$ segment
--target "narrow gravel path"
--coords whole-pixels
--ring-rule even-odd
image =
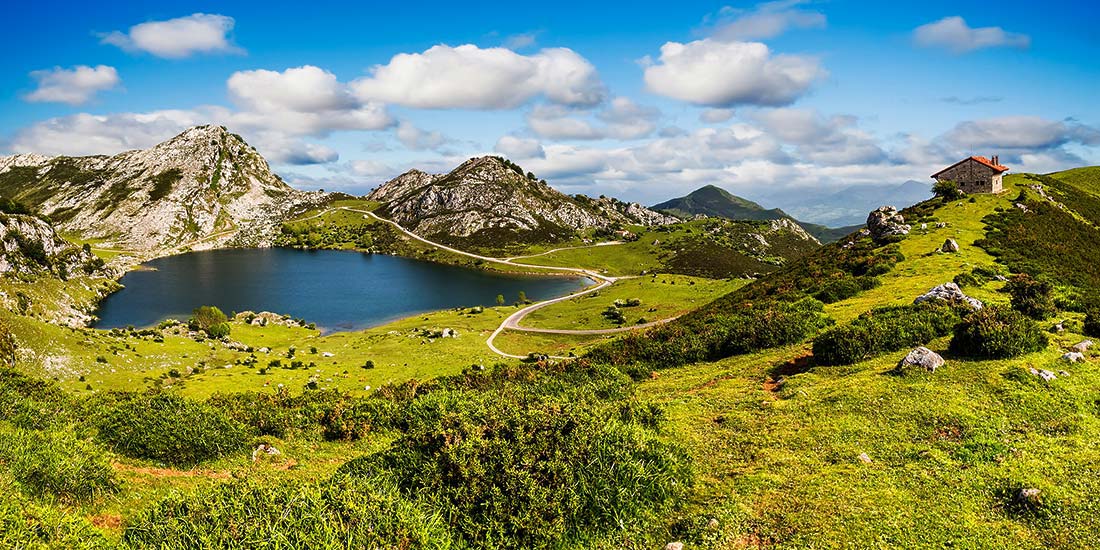
[[[504,357],[522,359],[527,356],[506,353],[495,346],[494,341],[499,334],[506,330],[537,333],[570,335],[600,335],[620,333],[647,328],[672,321],[675,317],[633,326],[607,329],[574,330],[533,328],[520,326],[519,322],[532,312],[550,305],[602,290],[627,277],[610,277],[588,269],[520,263],[512,261],[517,259],[533,257],[557,251],[588,247],[571,247],[553,250],[530,256],[507,258],[497,258],[480,255],[457,249],[426,239],[406,229],[396,222],[380,217],[370,211],[343,207],[337,209],[364,214],[376,220],[393,226],[407,236],[428,245],[457,254],[488,262],[529,269],[576,273],[596,281],[596,284],[576,293],[532,304],[518,310],[506,318],[488,338],[485,343],[493,352]],[[618,243],[602,243],[590,247],[605,246]],[[566,359],[554,355],[553,359]]]

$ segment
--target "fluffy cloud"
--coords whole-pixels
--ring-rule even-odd
[[[755,114],[754,118],[766,132],[784,142],[794,146],[795,154],[800,160],[825,165],[879,164],[887,159],[888,155],[869,134],[858,128],[858,121],[854,116],[836,115],[827,118],[812,109],[772,109]]]
[[[813,83],[825,75],[817,60],[809,57],[790,55],[774,55],[765,44],[748,42],[724,42],[708,38],[687,43],[669,42],[663,45],[657,63],[647,60],[644,77],[648,90],[658,94],[703,106],[718,107],[730,107],[736,105],[756,105],[777,106],[790,104],[807,91]]]
[[[56,102],[77,105],[86,103],[98,92],[116,87],[121,81],[115,68],[103,65],[93,67],[80,65],[69,69],[58,67],[48,70],[33,71],[29,74],[37,83],[37,88],[23,97],[27,102]]]
[[[949,143],[960,149],[983,150],[1000,154],[1018,154],[1053,150],[1071,143],[1093,146],[1100,145],[1100,130],[1093,127],[1070,121],[1054,121],[1035,116],[1007,116],[959,123],[942,137]]]
[[[731,109],[706,109],[700,113],[699,118],[701,122],[713,124],[726,122],[734,116],[735,111]]]
[[[516,159],[545,158],[545,152],[538,140],[510,135],[505,135],[498,140],[493,150],[509,158]]]
[[[540,96],[553,103],[571,106],[592,106],[604,101],[605,89],[594,67],[576,52],[565,48],[544,49],[533,55],[525,56],[505,48],[480,48],[473,45],[451,46],[437,45],[421,53],[405,53],[396,55],[386,64],[373,67],[369,75],[351,84],[360,99],[427,109],[472,109],[489,110],[514,108]]]
[[[159,57],[168,58],[184,58],[199,53],[244,53],[241,49],[232,43],[229,35],[235,24],[234,19],[223,15],[196,13],[189,16],[162,21],[152,21],[132,26],[127,32],[115,31],[101,36],[101,42],[119,47],[125,50],[146,52]]]
[[[340,157],[337,152],[325,146],[304,142],[280,132],[235,126],[239,114],[221,107],[205,106],[189,110],[163,110],[140,113],[118,113],[106,115],[95,115],[83,113],[49,119],[32,125],[17,132],[8,146],[14,152],[31,152],[50,155],[112,155],[127,150],[149,148],[178,134],[190,127],[203,124],[220,124],[242,132],[245,138],[269,160],[275,163],[300,165],[334,162]]]
[[[538,136],[550,139],[571,139],[588,140],[612,138],[626,140],[643,138],[652,134],[656,128],[656,121],[662,116],[659,110],[652,107],[640,105],[625,97],[617,97],[601,110],[596,112],[593,120],[589,113],[556,105],[540,105],[533,108],[527,117],[528,127]]]
[[[409,121],[402,121],[398,126],[395,133],[398,140],[407,148],[411,150],[437,150],[449,141],[444,135],[439,132],[433,131],[426,131],[418,128]]]
[[[984,48],[1001,47],[1027,48],[1030,44],[1030,37],[1024,34],[1008,32],[999,27],[993,27],[971,28],[962,17],[954,16],[944,18],[934,22],[923,25],[914,30],[913,36],[916,43],[921,46],[928,47],[942,47],[957,53],[963,53]]]
[[[805,0],[784,0],[760,4],[751,10],[736,9],[727,6],[720,10],[716,19],[709,27],[709,34],[714,38],[726,41],[742,41],[766,39],[781,35],[789,29],[804,28],[823,28],[826,24],[826,17],[820,12],[809,10],[797,9],[797,5],[806,4]]]
[[[383,104],[357,99],[347,85],[339,82],[333,74],[317,67],[308,65],[279,72],[266,70],[241,71],[233,74],[227,84],[231,100],[242,110],[233,117],[234,125],[267,130],[275,130],[294,135],[323,135],[336,130],[378,130],[393,127],[394,121]]]

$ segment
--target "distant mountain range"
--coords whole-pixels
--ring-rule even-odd
[[[841,226],[863,223],[869,211],[884,205],[890,205],[903,208],[932,197],[931,182],[926,183],[910,180],[898,185],[865,185],[851,186],[835,191],[820,194],[811,192],[794,195],[788,194],[766,196],[767,200],[773,203],[782,204],[786,212],[800,220],[831,226]]]
[[[834,228],[823,225],[800,221],[778,208],[768,209],[755,202],[732,194],[725,190],[713,185],[707,185],[683,197],[672,199],[653,206],[652,209],[684,218],[690,218],[698,215],[736,220],[744,220],[765,221],[787,219],[794,221],[804,228],[807,232],[823,243],[833,242],[858,229],[863,224]]]

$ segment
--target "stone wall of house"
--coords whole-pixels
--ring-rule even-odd
[[[983,164],[972,159],[967,160],[937,175],[936,180],[949,180],[957,182],[961,191],[967,193],[999,193],[1002,189],[1002,175],[995,170]]]

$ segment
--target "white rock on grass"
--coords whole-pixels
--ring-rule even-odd
[[[1084,355],[1080,352],[1072,351],[1073,352],[1068,352],[1062,355],[1061,359],[1066,362],[1071,363],[1083,362],[1085,359]]]
[[[941,247],[941,251],[945,253],[955,253],[959,251],[959,247],[958,242],[953,239],[948,238]]]
[[[945,301],[953,304],[960,303],[968,304],[972,309],[981,310],[985,305],[979,300],[968,296],[953,282],[949,282],[944,284],[934,287],[924,294],[918,297],[913,301],[917,304],[933,300]]]
[[[917,367],[925,370],[929,372],[935,372],[936,369],[944,365],[945,361],[940,355],[925,347],[921,346],[914,349],[905,356],[898,364],[898,369],[905,369],[911,367]]]
[[[1083,353],[1092,347],[1093,343],[1091,340],[1085,340],[1076,344],[1069,349],[1074,352]]]

